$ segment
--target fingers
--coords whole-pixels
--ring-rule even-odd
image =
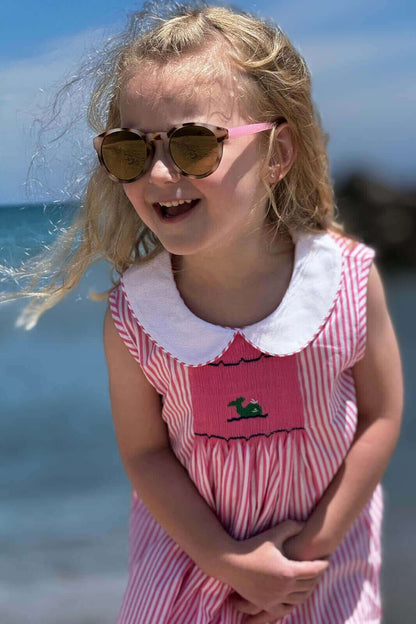
[[[247,614],[254,615],[263,612],[263,610],[252,603],[244,599],[244,598],[233,595],[233,596],[229,597],[228,601],[236,610]]]
[[[321,576],[323,572],[327,569],[330,564],[329,560],[317,560],[313,561],[292,561],[291,563],[296,577],[300,579],[310,579],[315,578]]]
[[[313,592],[313,589],[312,589],[308,591],[296,592],[291,593],[286,599],[288,605],[296,605],[301,604],[306,601]]]
[[[297,580],[295,584],[294,591],[309,591],[315,588],[320,579],[320,577],[315,577],[312,579],[301,579]]]
[[[263,610],[252,603],[241,598],[242,599],[230,599],[229,601],[233,607],[238,611],[250,615],[255,615],[263,612]],[[289,607],[293,607],[306,601],[312,593],[314,589],[308,591],[298,592],[294,592],[288,595],[284,604],[284,606]]]
[[[312,576],[303,576],[296,574],[294,586],[294,591],[307,591],[314,588],[321,579],[325,571],[321,572]]]
[[[262,612],[262,613],[258,615],[253,617],[249,617],[245,619],[244,624],[269,624],[275,620],[277,618],[271,619],[271,616],[266,613],[267,612]]]
[[[305,602],[312,593],[313,589],[307,590],[309,591],[295,592],[288,595],[286,602],[276,607],[277,611],[277,615],[274,615],[274,619],[281,613],[283,608],[293,609],[297,605]],[[229,603],[238,611],[250,615],[255,615],[264,614],[265,612],[254,604],[240,597],[234,597],[229,598]],[[269,616],[272,612],[268,612]]]
[[[279,608],[273,611],[273,613],[263,611],[256,615],[247,617],[244,624],[273,624],[292,612],[295,606],[282,604]]]

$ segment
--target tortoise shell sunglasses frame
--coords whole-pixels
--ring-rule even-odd
[[[196,122],[189,122],[175,126],[164,132],[146,133],[138,129],[130,128],[117,128],[105,131],[97,136],[93,139],[93,145],[98,157],[100,163],[106,171],[111,180],[118,183],[130,183],[135,181],[144,175],[148,170],[153,159],[155,151],[154,141],[163,141],[166,150],[169,155],[175,170],[182,175],[191,178],[197,179],[206,177],[213,173],[218,167],[221,161],[223,150],[223,142],[228,139],[249,135],[271,129],[275,126],[282,124],[286,121],[282,116],[273,123],[259,123],[229,128],[220,127],[208,124]],[[210,167],[209,171],[197,175],[188,173],[178,166],[174,159],[171,150],[171,138],[177,131],[187,127],[201,127],[210,130],[217,139],[217,152],[216,162]],[[104,139],[108,136],[121,131],[133,134],[144,140],[146,147],[146,159],[142,171],[134,177],[129,179],[122,179],[115,176],[107,167],[103,159],[102,150]]]

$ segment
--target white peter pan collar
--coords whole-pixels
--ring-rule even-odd
[[[314,339],[333,309],[341,286],[342,270],[342,249],[328,232],[319,233],[291,232],[295,247],[294,266],[289,286],[279,306],[266,318],[254,324],[241,328],[223,327],[209,323],[194,315],[184,302],[177,288],[173,275],[170,254],[165,250],[152,260],[142,265],[132,265],[122,276],[122,287],[135,318],[149,336],[162,348],[184,364],[194,366],[204,364],[214,360],[224,352],[238,331],[254,346],[263,352],[279,356],[288,355],[301,351]]]

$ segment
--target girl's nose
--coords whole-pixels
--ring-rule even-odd
[[[169,154],[167,153],[162,141],[155,141],[155,150],[152,162],[151,162],[149,170],[149,181],[157,185],[161,185],[176,182],[180,179],[180,174],[174,167]]]

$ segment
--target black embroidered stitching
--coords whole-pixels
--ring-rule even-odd
[[[225,438],[224,436],[214,435],[215,434],[198,433],[194,432],[195,435],[198,436],[210,438],[214,438],[223,439],[227,441],[234,439],[244,439],[248,440],[252,438],[261,436],[268,437],[276,433],[281,432],[286,432],[288,433],[292,431],[299,430],[305,430],[305,427],[296,427],[289,429],[280,429],[273,431],[268,434],[262,433],[254,434],[248,437],[244,436],[233,436],[229,438]]]
[[[237,366],[243,361],[247,363],[252,362],[258,361],[262,358],[268,358],[273,357],[272,355],[261,353],[259,357],[247,359],[243,357],[237,362],[233,362],[229,363],[225,362],[222,360],[216,363],[214,362],[207,364],[210,366],[220,366],[221,364],[224,366]]]

